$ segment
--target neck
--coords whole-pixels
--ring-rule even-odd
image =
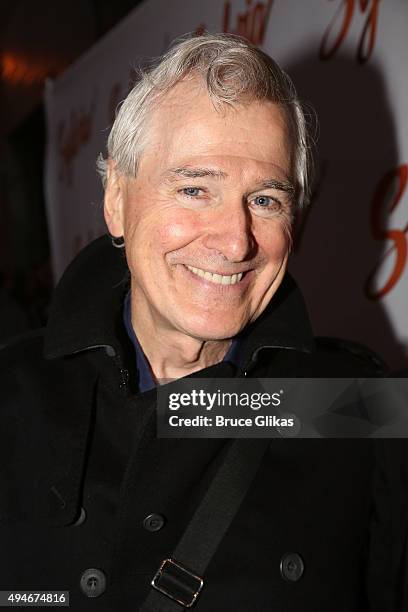
[[[131,307],[131,313],[132,325],[138,340],[147,359],[153,374],[157,381],[180,378],[213,365],[222,361],[231,344],[231,339],[213,340],[198,339],[187,335],[181,331],[170,328],[161,322],[159,318],[141,308],[132,294]]]

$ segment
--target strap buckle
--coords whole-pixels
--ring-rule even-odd
[[[161,564],[151,583],[154,588],[183,606],[189,608],[194,604],[203,586],[204,580],[182,566],[178,563],[171,559],[165,559]]]

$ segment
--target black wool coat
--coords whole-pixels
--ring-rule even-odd
[[[212,479],[228,439],[157,439],[155,432],[155,391],[139,394],[133,349],[122,324],[123,299],[127,288],[127,267],[122,253],[112,248],[105,237],[88,246],[67,270],[57,288],[47,328],[22,337],[0,352],[1,425],[0,440],[0,590],[70,591],[70,607],[77,612],[89,610],[135,612],[149,592],[151,580],[162,560],[170,556]],[[371,574],[378,581],[378,571],[369,560],[371,549],[379,550],[386,536],[373,534],[373,482],[375,463],[372,441],[352,439],[273,439],[246,497],[206,571],[204,588],[194,607],[198,611],[362,612],[368,608]],[[370,359],[314,342],[303,299],[288,275],[267,310],[250,329],[244,350],[244,366],[237,372],[231,364],[221,363],[198,373],[199,377],[258,376],[371,376],[374,370]],[[383,591],[371,597],[373,610],[387,610],[386,595]]]

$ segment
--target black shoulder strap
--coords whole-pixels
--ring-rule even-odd
[[[196,600],[204,584],[203,575],[239,508],[257,472],[270,440],[266,439],[237,439],[232,441],[220,466],[195,513],[182,536],[171,557],[163,561],[152,581],[152,588],[138,612],[179,612],[183,609],[191,607]]]

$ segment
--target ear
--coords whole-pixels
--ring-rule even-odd
[[[110,234],[115,237],[120,237],[124,235],[124,211],[125,187],[124,182],[118,173],[113,160],[109,158],[107,169],[107,176],[104,201],[104,217]]]

